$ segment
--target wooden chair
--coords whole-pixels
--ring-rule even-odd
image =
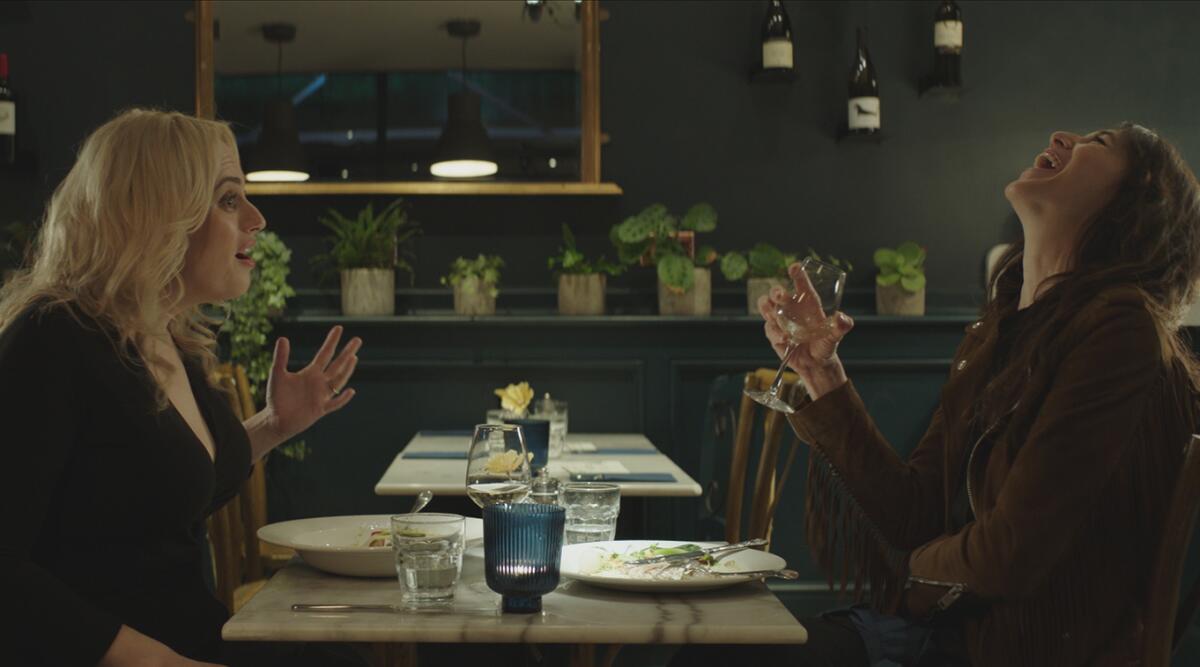
[[[1200,580],[1191,584],[1189,593],[1181,605],[1180,592],[1188,549],[1200,509],[1200,436],[1193,435],[1184,448],[1183,460],[1163,529],[1163,534],[1151,575],[1144,632],[1143,667],[1167,667],[1176,648],[1185,633],[1200,600]]]
[[[775,510],[800,444],[791,431],[784,414],[765,407],[742,395],[731,454],[728,486],[725,498],[725,539],[729,542],[758,538],[770,540]],[[743,512],[747,476],[755,429],[756,413],[764,412],[762,419],[762,442],[752,489],[746,532],[742,532]],[[762,390],[770,387],[777,371],[773,369],[763,368],[746,374],[744,385],[746,389]],[[786,401],[793,402],[804,390],[796,374],[789,372],[784,374],[784,382],[780,395]],[[784,434],[790,435],[790,447],[783,468],[779,469],[780,447]]]
[[[267,574],[279,568],[293,555],[291,551],[263,544],[257,539],[257,530],[267,521],[265,475],[262,461],[258,461],[237,495],[209,518],[209,533],[212,546],[217,597],[232,611],[236,611],[265,584]],[[217,368],[218,383],[225,389],[234,413],[242,420],[256,412],[244,368],[226,363]]]

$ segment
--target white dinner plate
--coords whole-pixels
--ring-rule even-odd
[[[265,542],[294,549],[306,563],[315,568],[335,574],[359,577],[396,577],[392,547],[363,547],[372,530],[390,530],[390,515],[359,515],[352,516],[317,517],[281,522],[262,526],[256,534]],[[482,542],[483,534],[482,519],[466,517],[465,538],[468,548],[475,542]]]
[[[643,592],[676,592],[708,590],[730,586],[758,579],[751,576],[693,574],[677,580],[646,575],[636,576],[610,571],[598,572],[603,559],[614,553],[624,555],[652,546],[669,547],[684,544],[698,544],[702,546],[716,546],[724,542],[692,542],[669,540],[622,540],[568,545],[563,548],[560,572],[563,577],[583,581],[593,585],[621,590]],[[787,561],[777,555],[748,548],[722,557],[711,569],[724,572],[742,572],[784,569]]]

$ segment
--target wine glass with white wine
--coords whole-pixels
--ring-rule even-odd
[[[847,274],[836,266],[811,258],[806,258],[800,264],[808,283],[794,293],[788,294],[783,304],[776,307],[772,315],[786,336],[786,348],[781,365],[771,386],[766,390],[744,390],[745,394],[757,402],[775,410],[790,414],[795,412],[794,408],[779,396],[788,362],[799,345],[828,336],[833,330],[833,318],[841,303]]]
[[[522,428],[518,425],[500,424],[480,424],[475,427],[469,452],[466,475],[467,494],[478,507],[500,503],[517,503],[526,500],[530,493],[531,476],[530,467],[530,455],[526,449]]]

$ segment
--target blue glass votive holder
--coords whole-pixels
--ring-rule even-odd
[[[488,587],[502,596],[502,612],[533,613],[542,611],[542,596],[554,590],[559,582],[565,512],[563,508],[553,505],[526,503],[501,503],[483,507],[485,551],[485,576]]]
[[[535,472],[545,467],[548,463],[550,435],[550,423],[549,419],[510,418],[503,421],[507,424],[516,425],[521,427],[524,435],[526,451],[534,455],[530,464],[531,471]]]

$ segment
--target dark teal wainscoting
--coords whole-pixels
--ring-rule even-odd
[[[709,405],[736,404],[740,373],[775,363],[763,337],[761,319],[742,315],[684,318],[618,316],[573,318],[516,315],[474,319],[452,316],[410,316],[391,318],[291,317],[277,331],[293,340],[293,367],[310,358],[331,325],[341,324],[365,341],[353,385],[359,393],[346,409],[326,418],[304,436],[311,454],[301,463],[274,456],[271,465],[270,519],[274,520],[319,515],[392,512],[406,508],[410,499],[375,496],[373,485],[403,445],[420,429],[465,429],[483,420],[485,410],[496,406],[493,388],[527,379],[539,395],[546,392],[570,401],[572,432],[642,432],[708,489],[713,478],[723,486],[728,472],[706,448],[729,441],[713,437]],[[964,312],[915,318],[857,316],[856,327],[841,349],[848,370],[879,425],[903,455],[913,449],[930,418],[956,346],[972,316]],[[775,548],[813,580],[822,577],[812,566],[803,537],[803,489],[806,454],[802,448],[777,514]],[[713,528],[702,520],[702,499],[654,499],[642,503],[644,536],[697,539]]]

